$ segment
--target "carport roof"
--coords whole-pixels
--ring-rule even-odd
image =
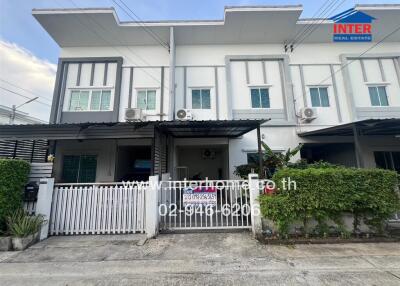
[[[175,137],[185,138],[192,137],[196,138],[203,137],[237,137],[255,129],[268,120],[206,120],[204,121],[154,121],[140,122],[86,123],[39,124],[17,125],[0,125],[0,140],[22,140],[39,139],[56,140],[79,139],[102,139],[125,138],[152,138],[154,135],[154,127]]]
[[[240,136],[251,131],[255,129],[260,125],[268,120],[208,120],[204,121],[170,121],[158,122],[158,128],[162,131],[166,132],[174,137],[182,138],[205,137],[211,138],[212,137],[229,137],[231,138]]]
[[[345,124],[318,130],[310,131],[297,134],[301,137],[320,136],[353,136],[353,129],[355,126],[361,135],[400,135],[400,118],[393,118],[391,119],[368,119]]]

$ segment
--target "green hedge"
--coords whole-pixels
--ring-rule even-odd
[[[361,169],[340,167],[294,169],[290,168],[280,169],[273,178],[279,190],[273,195],[260,195],[261,211],[264,217],[271,219],[282,234],[287,234],[290,226],[296,222],[302,222],[305,235],[310,232],[308,225],[311,219],[317,220],[318,224],[317,228],[324,232],[328,229],[326,221],[330,219],[336,223],[339,229],[345,230],[341,218],[344,213],[353,213],[354,220],[353,231],[357,230],[362,218],[365,223],[376,231],[382,231],[383,222],[400,209],[399,197],[395,190],[399,182],[397,172],[379,169]],[[289,178],[296,182],[296,189],[292,188],[284,190],[282,179]]]
[[[6,231],[6,216],[17,209],[21,208],[22,204],[22,194],[24,186],[27,182],[30,170],[30,164],[25,161],[20,160],[4,159],[0,159],[0,233]]]

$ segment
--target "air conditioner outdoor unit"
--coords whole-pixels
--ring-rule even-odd
[[[176,118],[179,120],[192,120],[193,118],[193,116],[191,110],[187,109],[179,109],[176,113]]]
[[[300,118],[305,122],[310,122],[317,118],[317,112],[315,108],[305,107],[306,108],[302,108],[300,112]]]
[[[138,108],[126,108],[125,111],[125,117],[126,121],[139,121],[143,120],[142,109]]]

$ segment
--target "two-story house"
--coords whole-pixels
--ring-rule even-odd
[[[277,153],[304,143],[300,156],[309,160],[323,160],[346,165],[364,167],[382,167],[400,170],[400,61],[400,5],[358,5],[354,8],[373,17],[371,42],[333,42],[333,20],[301,19],[302,6],[290,6],[226,7],[223,20],[136,22],[120,22],[114,9],[64,9],[34,10],[32,14],[61,48],[50,120],[50,125],[20,126],[1,126],[0,139],[45,139],[50,141],[49,153],[55,154],[54,172],[57,182],[103,182],[144,179],[152,173],[157,174],[169,173],[175,179],[192,178],[233,179],[235,167],[255,159],[260,153],[259,141],[263,140]],[[306,29],[312,32],[301,38]]]

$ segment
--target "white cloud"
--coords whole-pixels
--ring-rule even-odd
[[[56,70],[57,66],[46,60],[38,58],[28,50],[13,43],[2,40],[0,40],[0,86],[31,98],[38,94],[40,97],[38,101],[49,105],[42,104],[36,101],[23,106],[20,110],[26,112],[30,115],[47,121],[49,117],[51,101],[53,93]],[[23,97],[4,90],[0,88],[0,104],[11,107],[14,104],[18,105],[25,102],[27,99]],[[13,84],[24,89],[33,92],[31,93],[20,89],[10,84]]]

